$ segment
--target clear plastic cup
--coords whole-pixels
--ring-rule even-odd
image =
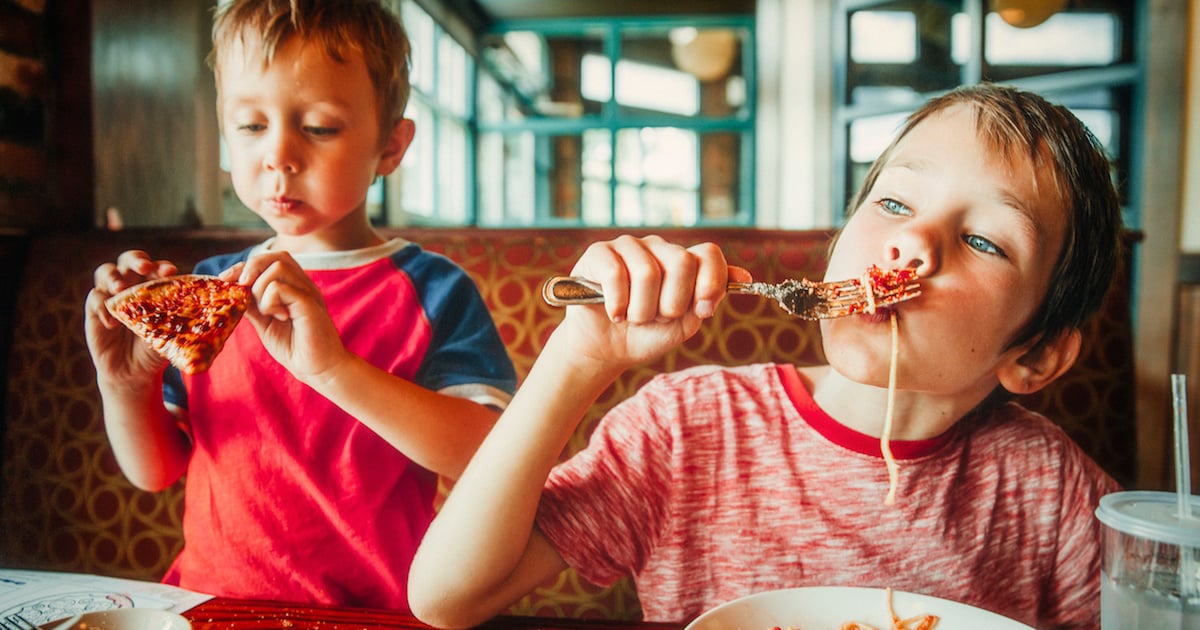
[[[1131,491],[1115,493],[1102,497],[1095,514],[1102,525],[1102,570],[1101,627],[1105,630],[1170,630],[1181,629],[1200,630],[1200,517],[1180,519],[1177,494],[1166,492]],[[1191,504],[1200,505],[1200,498],[1195,498]]]

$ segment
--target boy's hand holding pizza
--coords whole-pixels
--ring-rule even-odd
[[[94,288],[90,291],[85,303],[85,332],[90,351],[98,367],[98,375],[114,383],[134,384],[150,381],[162,370],[165,359],[140,340],[138,336],[120,322],[105,306],[106,300],[125,289],[145,281],[170,276],[176,272],[176,265],[166,260],[153,260],[143,251],[133,250],[122,253],[115,263],[105,263],[94,271]]]
[[[116,263],[104,264],[95,273],[96,285],[88,299],[88,337],[94,353],[104,361],[105,373],[111,380],[128,383],[150,383],[168,359],[185,374],[206,371],[244,314],[250,320],[270,354],[299,378],[317,375],[346,359],[348,355],[327,312],[322,294],[287,252],[273,252],[253,257],[223,272],[220,277],[175,275],[176,266],[167,261],[153,261],[142,251],[124,252]]]
[[[300,380],[320,375],[350,357],[329,315],[322,294],[292,257],[287,252],[269,252],[254,256],[222,273],[221,278],[250,288],[253,298],[246,314],[268,352]]]

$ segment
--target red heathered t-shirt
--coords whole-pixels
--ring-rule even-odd
[[[547,483],[537,523],[568,564],[594,583],[606,584],[623,575],[634,575],[645,620],[686,622],[719,603],[764,590],[803,586],[887,587],[955,600],[988,609],[1036,627],[1064,626],[1099,627],[1100,536],[1093,512],[1101,496],[1120,488],[1052,422],[1015,404],[1006,404],[972,432],[954,429],[931,441],[891,443],[901,462],[896,505],[884,505],[889,482],[877,439],[841,426],[816,406],[793,366],[758,365],[738,368],[701,367],[658,377],[602,420],[586,449],[554,470]]]

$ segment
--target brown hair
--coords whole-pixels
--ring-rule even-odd
[[[1051,192],[1065,208],[1067,219],[1065,242],[1054,265],[1048,289],[1039,308],[1010,343],[1011,348],[1032,340],[1051,340],[1066,331],[1080,326],[1101,306],[1120,261],[1122,224],[1119,198],[1112,181],[1107,155],[1095,137],[1066,107],[1052,104],[1039,95],[1008,87],[985,83],[959,88],[928,101],[909,118],[891,144],[872,165],[849,211],[861,207],[900,139],[928,117],[956,105],[967,105],[975,111],[978,134],[994,149],[1009,157],[1016,151],[1027,152],[1037,172],[1048,172],[1054,188]]]
[[[217,9],[212,30],[213,49],[206,60],[220,79],[220,54],[236,41],[246,44],[248,31],[261,40],[264,63],[269,65],[276,50],[293,37],[318,42],[332,59],[344,62],[350,49],[361,52],[375,90],[383,137],[401,119],[409,97],[410,44],[399,17],[376,0],[235,0]]]

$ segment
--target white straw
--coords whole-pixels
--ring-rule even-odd
[[[1188,423],[1187,404],[1186,375],[1181,374],[1171,374],[1171,380],[1174,403],[1174,424],[1177,504],[1180,522],[1191,521],[1193,517],[1190,504],[1191,494],[1190,452],[1188,442],[1189,427]],[[1179,550],[1178,570],[1179,574],[1179,593],[1186,608],[1188,600],[1200,594],[1196,592],[1197,580],[1195,562],[1193,557],[1194,549],[1182,544]]]
[[[1188,425],[1186,376],[1182,374],[1171,374],[1171,380],[1174,403],[1174,431],[1177,505],[1180,519],[1188,519],[1193,518],[1190,503],[1191,488],[1190,455],[1188,440]]]

